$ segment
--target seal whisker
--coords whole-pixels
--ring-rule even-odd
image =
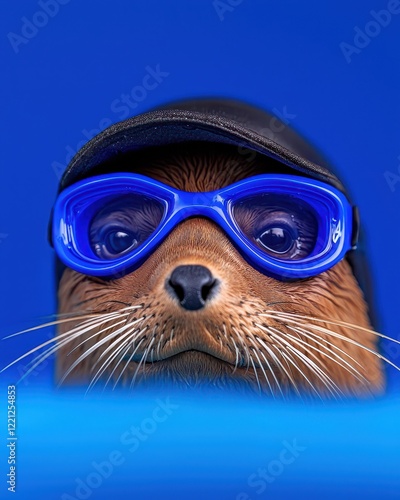
[[[104,391],[106,387],[112,378],[112,377],[115,372],[127,355],[127,354],[131,348],[134,342],[132,339],[127,339],[122,345],[122,347],[117,349],[117,354],[119,354],[119,359],[110,373],[104,385],[103,391]],[[120,352],[123,351],[122,353]]]
[[[20,331],[9,335],[2,338],[2,340],[34,331],[44,328],[61,325],[65,323],[71,322],[83,319],[89,320],[95,318],[101,317],[105,315],[118,315],[128,310],[137,309],[144,307],[141,305],[136,305],[124,308],[113,311],[106,313],[99,311],[90,310],[86,310],[78,312],[68,313],[61,313],[53,314],[46,317],[56,317],[61,318],[48,322],[26,329]]]
[[[236,357],[235,360],[235,364],[234,369],[232,373],[235,373],[236,369],[237,371],[239,361],[240,353],[240,352],[234,340],[233,336],[230,336],[230,338],[235,348],[235,353]]]
[[[95,320],[91,319],[80,324],[71,330],[62,334],[56,336],[44,342],[20,356],[1,370],[0,373],[4,371],[19,361],[34,353],[40,349],[50,344],[54,344],[43,353],[29,363],[33,363],[39,359],[41,360],[37,363],[26,372],[20,380],[27,376],[39,363],[44,361],[49,356],[55,352],[61,347],[78,336],[96,327],[112,318],[108,314],[99,319],[97,316]],[[62,337],[63,341],[59,341]]]
[[[105,314],[117,313],[123,309],[112,311],[109,313],[93,309],[85,309],[81,311],[68,312],[60,313],[54,313],[49,315],[39,316],[39,319],[43,319],[58,318],[49,322],[43,323],[31,328],[17,332],[6,337],[4,339],[32,331],[52,326],[57,326],[58,324],[62,324],[62,320],[65,320],[65,323],[70,322],[76,321],[82,319],[88,319],[102,316]],[[131,307],[137,309],[143,307],[143,305],[137,305]]]
[[[95,321],[85,322],[80,324],[71,330],[62,334],[58,335],[50,340],[56,344],[50,347],[31,361],[30,363],[34,363],[36,361],[35,367],[36,366],[45,360],[50,355],[77,338],[90,331],[112,320],[115,317],[102,317],[99,321]],[[103,333],[101,332],[105,330],[99,330],[96,334]],[[60,340],[62,341],[58,340],[62,337],[67,337]],[[117,324],[124,323],[122,321]]]
[[[142,322],[146,319],[148,320],[152,318],[154,316],[152,315],[150,316],[142,316],[142,317],[128,323],[130,327],[131,326],[132,326]],[[108,348],[102,352],[94,364],[93,367],[95,367],[98,363],[104,356],[108,351],[110,349]],[[129,333],[133,333],[138,330],[133,329],[132,332],[128,332],[127,336]],[[147,325],[146,327],[141,331],[145,331],[147,329]]]
[[[232,329],[238,338],[244,349],[245,354],[246,353],[247,362],[247,366],[246,373],[249,369],[250,365],[250,355],[249,350],[246,344],[242,338],[240,334],[234,326],[232,326]]]
[[[160,336],[157,344],[157,348],[156,350],[157,354],[157,358],[160,359],[160,349],[162,341],[164,336],[164,332],[162,332]]]
[[[87,338],[82,342],[79,345],[83,344],[92,338],[100,335],[106,331],[111,329],[118,325],[125,323],[125,320],[124,320],[117,323],[114,323],[106,327],[99,330],[94,334]],[[71,339],[64,340],[59,346],[58,348],[65,345],[71,341],[78,337],[83,333],[81,332],[77,332],[79,333],[73,335]],[[68,356],[77,349],[78,345],[68,352],[66,356]],[[106,336],[106,339],[110,338],[115,332],[111,332],[110,335]],[[82,360],[85,359],[83,355],[78,359]],[[126,327],[120,327],[122,328],[117,330],[118,332],[125,328]],[[96,328],[100,325],[95,325]],[[95,327],[91,327],[90,330],[91,330]],[[110,321],[109,320],[108,318],[106,322]],[[96,342],[95,347],[97,344]]]
[[[356,369],[353,365],[345,360],[340,356],[336,353],[331,351],[332,355],[337,357],[338,359],[333,358],[327,353],[318,348],[307,343],[303,340],[297,338],[296,340],[301,343],[306,345],[310,348],[315,350],[320,353],[325,357],[327,357],[347,371],[358,380],[363,384],[368,385],[368,380],[362,375],[360,371]],[[313,337],[319,337],[309,335],[304,329],[287,326],[290,329],[304,335],[305,336],[325,349],[328,350],[328,349],[324,344]],[[295,337],[288,333],[285,335],[290,338],[295,339]],[[342,361],[345,365],[341,364]],[[359,379],[358,375],[361,377]]]
[[[387,358],[382,355],[378,352],[352,339],[333,331],[323,327],[309,323],[304,325],[314,330],[319,331],[326,334],[352,344],[370,353],[389,364],[397,370],[400,371],[400,367],[399,367]],[[290,319],[285,318],[285,321],[297,324],[300,322]]]
[[[371,329],[354,324],[337,320],[325,319],[317,317],[283,312],[281,311],[270,311],[266,314],[259,314],[259,316],[267,316],[272,313],[274,315],[281,316],[282,318],[286,317],[298,319],[303,319],[310,320],[327,324],[331,324],[336,326],[340,326],[348,328],[365,332],[393,342],[399,344],[400,344],[400,340],[398,340],[375,331]]]
[[[92,335],[86,338],[67,353],[67,357],[69,355],[85,343],[86,343],[93,338],[103,333],[108,330],[117,326],[125,323],[125,326],[128,326],[126,325],[126,321],[125,319],[116,323],[112,323],[112,324],[96,332]],[[119,332],[125,327],[121,327],[122,328],[116,331]]]
[[[124,372],[133,358],[138,349],[142,343],[145,339],[143,336],[142,338],[138,343],[127,361],[126,362],[117,379],[113,386],[113,390],[114,390],[122,376]],[[123,360],[123,357],[120,359]]]
[[[277,335],[280,339],[282,341],[288,346],[294,347],[285,339],[291,335],[289,334],[271,326],[268,328],[270,329],[272,338],[276,338]],[[319,359],[315,354],[308,350],[311,347],[308,343],[303,341],[303,345],[299,342],[299,338],[294,336],[290,336],[293,337],[293,341],[302,347],[315,359],[325,368],[326,368],[326,366],[322,359]]]
[[[281,350],[280,352],[285,359],[297,370],[308,383],[320,399],[322,399],[320,395],[315,387],[304,373],[300,368],[293,360],[291,356],[285,350]]]
[[[146,347],[139,363],[135,371],[131,381],[130,388],[134,387],[133,386],[140,369],[141,365],[145,363],[149,352],[149,350],[152,345],[154,341],[154,336],[151,341],[147,347]]]
[[[140,331],[137,327],[130,330],[120,338],[113,342],[111,344],[107,349],[107,351],[111,348],[121,343],[122,345],[116,348],[114,352],[109,356],[97,372],[90,383],[87,391],[89,391],[91,385],[96,383],[100,378],[107,368],[123,349],[127,346],[126,350],[124,352],[115,366],[111,372],[103,388],[103,392],[112,377],[112,376],[117,368],[124,358],[124,357],[131,347],[131,346],[142,333],[147,330],[148,326],[147,325]],[[104,351],[100,358],[103,357]],[[97,364],[98,360],[95,365]]]
[[[126,344],[131,342],[135,340],[140,333],[146,330],[147,326],[140,332],[138,328],[132,328],[130,329],[120,337],[119,337],[114,341],[102,352],[100,356],[96,361],[91,369],[92,372],[100,361],[108,351],[112,350],[114,347],[116,348],[114,352],[106,359],[96,373],[91,382],[90,385],[95,384],[98,379],[107,368],[109,365]],[[122,347],[116,347],[122,342]],[[128,326],[131,327],[134,325],[130,323]]]
[[[130,339],[121,340],[119,339],[121,345],[117,347],[111,355],[104,361],[102,365],[97,371],[93,378],[91,380],[85,393],[86,395],[101,377],[104,372],[110,364],[118,355],[125,347],[126,351],[125,352],[129,349],[130,345]],[[103,392],[107,384],[108,379],[103,388]],[[115,366],[114,368],[113,373],[115,369]],[[127,332],[130,333],[132,332]]]
[[[153,365],[154,363],[154,345],[151,349],[150,354],[150,361]],[[157,329],[155,325],[153,328],[152,337],[153,343],[157,337],[157,333],[156,331]]]
[[[36,357],[31,361],[32,365],[29,370],[25,375],[29,373],[41,363],[47,359],[51,355],[59,350],[66,345],[85,333],[99,326],[105,322],[101,322],[90,326],[91,327],[80,330],[75,333],[67,332],[70,336],[64,339],[61,342],[57,340],[59,336],[56,336],[53,340],[55,344]],[[91,338],[102,333],[108,329],[112,328],[116,325],[114,324],[108,327],[97,332]],[[68,356],[74,349],[66,354]],[[120,322],[116,324],[120,324],[124,322]],[[106,322],[110,320],[108,318]]]
[[[90,354],[98,349],[102,345],[108,341],[112,338],[131,326],[130,324],[126,325],[110,333],[90,347],[72,363],[68,369],[60,380],[58,386],[60,386],[63,382],[77,365],[87,358]],[[104,330],[115,327],[115,324],[105,329]],[[102,333],[104,332],[99,332]]]
[[[344,396],[344,393],[332,379],[332,378],[327,375],[325,371],[314,362],[306,355],[290,344],[290,348],[288,345],[288,349],[296,354],[299,359],[301,359],[326,387],[333,397],[337,397],[334,395],[336,394],[340,397]],[[314,354],[307,350],[308,355],[317,358]]]
[[[265,379],[267,383],[270,390],[272,396],[275,398],[275,394],[273,390],[272,386],[268,377],[264,369],[263,365],[257,352],[257,348],[253,346],[252,350],[258,361],[260,367],[263,373]],[[253,342],[254,342],[251,338],[250,340]]]
[[[275,362],[276,365],[281,368],[281,369],[290,381],[296,392],[300,396],[302,396],[291,374],[285,367],[277,355],[273,352],[272,348],[275,348],[280,354],[281,352],[273,343],[270,348],[259,336],[255,336],[255,338],[262,346],[268,353]],[[261,329],[267,331],[268,335],[269,334],[268,330],[261,325],[255,324],[257,326]],[[279,388],[280,386],[276,379]],[[274,373],[273,371],[272,369],[272,373]]]
[[[323,348],[325,349],[338,359],[333,359],[330,355],[307,343],[298,338],[297,337],[297,341],[299,341],[311,348],[320,352],[324,356],[330,359],[337,364],[342,367],[363,384],[368,385],[368,380],[362,375],[360,371],[355,368],[351,363],[349,363],[336,353],[331,350],[328,350],[328,347],[320,341],[321,337],[313,333],[300,328],[293,327],[289,325],[285,324],[285,327],[292,330],[302,334],[312,340]],[[358,362],[354,358],[334,344],[325,339],[323,341],[341,353],[346,356],[357,364],[362,368],[364,367]],[[286,335],[294,340],[295,338],[286,332]],[[343,366],[341,361],[348,366]],[[362,380],[356,375],[359,375],[364,380]],[[350,368],[353,372],[348,369]]]
[[[306,350],[307,355],[303,353],[298,349],[296,348],[281,335],[284,333],[272,327],[271,326],[271,331],[276,333],[282,341],[286,344],[288,349],[294,352],[298,358],[302,360],[317,376],[324,384],[333,396],[334,392],[340,395],[344,395],[343,393],[337,385],[326,373],[317,363],[323,364],[322,360],[321,360],[312,352],[309,349],[310,346],[306,344],[302,346],[295,337],[292,341],[301,346]],[[309,356],[315,359],[317,362],[312,361]],[[274,333],[271,334],[275,337]]]
[[[30,362],[32,365],[28,371],[24,374],[24,378],[41,363],[46,360],[49,356],[58,351],[59,349],[80,336],[112,320],[117,317],[129,316],[130,313],[119,314],[119,311],[103,314],[99,319],[96,314],[96,320],[89,320],[79,324],[71,330],[62,334],[56,336],[48,342],[53,342],[56,344],[48,348],[40,355],[39,355]],[[105,331],[118,325],[126,322],[126,318],[125,320],[113,324],[96,332],[96,333],[85,339],[77,346],[67,353],[67,356],[80,346],[92,338],[99,335]],[[67,337],[60,341],[60,337]],[[39,348],[44,346],[43,343]]]
[[[257,355],[257,357],[258,361],[266,379],[271,391],[271,393],[275,398],[275,395],[269,380],[264,370],[264,368],[260,359],[258,355],[257,354],[257,350],[261,352],[256,343],[255,342],[253,333],[247,328],[243,325],[242,327],[246,332],[248,340],[252,343],[254,347],[252,348],[253,352]],[[267,364],[268,368],[273,375],[276,382],[279,387],[279,384],[276,379],[275,375],[272,370],[270,365],[267,360]],[[264,359],[266,359],[265,357],[264,355]]]
[[[358,365],[360,368],[364,368],[362,364],[358,362],[355,358],[341,349],[333,343],[324,338],[322,342],[318,342],[323,338],[319,335],[299,327],[294,327],[289,325],[285,325],[286,328],[297,331],[310,338],[315,342],[323,347],[328,350],[327,346],[325,344],[329,345],[331,349],[335,349]],[[344,362],[346,361],[340,356],[330,350],[329,350],[333,355],[337,356]],[[350,364],[349,364],[353,369],[358,370]]]
[[[280,384],[276,376],[274,371],[271,366],[268,360],[262,350],[260,348],[259,352],[260,354],[263,358],[271,373],[280,392],[283,398],[285,398]],[[272,358],[273,357],[276,356],[271,352],[270,354]]]
[[[257,371],[252,357],[250,353],[250,361],[252,365],[253,369],[256,379],[258,387],[259,393],[261,393],[262,392]]]
[[[98,318],[102,313],[98,313],[96,314],[91,314],[80,316],[74,316],[72,317],[45,323],[28,329],[23,330],[7,336],[2,339],[3,340],[26,333],[39,330],[40,329],[48,327],[55,326],[85,318],[87,319]]]
[[[322,399],[318,391],[303,371],[298,365],[288,351],[286,346],[285,346],[278,337],[279,336],[275,336],[274,340],[279,344],[281,348],[280,353],[302,376],[308,383],[311,387],[318,397]],[[293,351],[292,354],[294,354]]]
[[[253,351],[256,355],[261,368],[263,372],[271,391],[271,393],[275,398],[275,394],[272,388],[270,381],[265,372],[264,369],[263,365],[257,353],[259,352],[262,357],[263,357],[269,371],[272,375],[277,386],[282,396],[283,396],[283,393],[280,385],[274,372],[274,371],[271,366],[264,354],[257,345],[255,341],[256,336],[255,336],[248,331],[248,338],[253,345]]]

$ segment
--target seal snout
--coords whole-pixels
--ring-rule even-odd
[[[180,265],[174,269],[169,278],[165,284],[165,288],[171,296],[178,300],[183,309],[194,311],[203,308],[210,299],[215,296],[219,287],[219,282],[212,274],[210,270],[206,267],[201,265]]]

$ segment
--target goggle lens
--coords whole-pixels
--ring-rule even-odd
[[[91,249],[96,257],[105,260],[113,260],[138,249],[154,232],[159,226],[164,214],[164,207],[162,203],[155,199],[139,194],[129,194],[104,200],[103,207],[98,208],[93,215],[88,227],[88,235]]]
[[[312,206],[300,199],[291,195],[268,194],[259,194],[242,199],[232,205],[232,216],[239,229],[249,241],[255,245],[263,252],[274,258],[282,260],[299,260],[310,256],[316,246],[319,226],[318,219]]]

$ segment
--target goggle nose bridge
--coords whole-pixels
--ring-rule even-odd
[[[226,198],[218,191],[211,191],[207,192],[180,192],[179,196],[175,197],[175,209],[179,211],[190,207],[194,209],[199,209],[199,211],[208,210],[206,209],[222,208],[226,202]]]
[[[227,207],[230,200],[216,192],[197,193],[183,192],[179,198],[174,199],[173,214],[170,218],[166,213],[166,219],[160,225],[161,233],[164,233],[166,228],[168,232],[172,231],[177,225],[184,221],[198,217],[203,217],[216,224],[229,236],[229,232],[233,230],[234,223]]]

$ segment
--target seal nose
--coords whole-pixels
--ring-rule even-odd
[[[213,276],[209,269],[204,266],[198,265],[182,265],[175,268],[166,284],[166,287],[170,294],[179,300],[181,306],[187,310],[198,310],[205,306],[206,301],[210,299],[215,293],[217,286],[217,281]]]

